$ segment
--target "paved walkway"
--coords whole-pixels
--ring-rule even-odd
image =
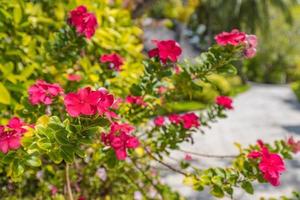
[[[300,105],[297,101],[294,95],[288,86],[279,86],[259,84],[253,84],[250,90],[245,93],[240,95],[234,99],[234,110],[228,112],[228,118],[220,120],[218,123],[212,124],[212,128],[206,131],[205,135],[199,134],[194,137],[196,143],[192,146],[189,144],[183,144],[182,149],[190,150],[196,152],[211,154],[234,154],[238,152],[232,143],[237,141],[243,145],[254,144],[258,138],[264,141],[269,142],[292,135],[296,138],[300,140]],[[287,163],[287,172],[282,175],[282,183],[280,187],[275,188],[267,184],[262,184],[255,186],[256,192],[254,196],[248,195],[241,191],[237,191],[234,199],[249,200],[259,199],[259,197],[278,197],[281,195],[289,195],[294,190],[300,191],[300,155],[297,155],[296,159]],[[206,192],[196,192],[187,187],[182,184],[182,177],[166,170],[164,181],[189,199],[193,200],[200,199],[202,200],[215,199]],[[201,159],[196,163],[198,167],[205,168],[211,166],[225,166],[230,164],[230,160]],[[183,154],[179,152],[175,152],[170,156],[178,158],[183,158]]]

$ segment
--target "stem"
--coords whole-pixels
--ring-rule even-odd
[[[211,158],[222,158],[220,159],[229,158],[234,158],[238,156],[236,155],[214,155],[199,153],[189,151],[180,149],[177,150],[185,153],[190,154],[197,156]]]
[[[188,176],[188,174],[178,169],[177,169],[170,165],[166,163],[165,163],[161,160],[157,158],[150,153],[150,151],[149,151],[145,148],[146,151],[150,157],[158,162],[164,166],[170,169],[175,172],[176,172],[185,176]]]
[[[71,186],[70,182],[69,173],[69,164],[66,163],[65,171],[66,173],[66,177],[67,191],[69,200],[74,200],[73,197]]]

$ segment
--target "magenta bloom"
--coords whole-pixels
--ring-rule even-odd
[[[180,46],[176,41],[172,40],[153,40],[153,42],[156,46],[157,47],[153,49],[148,52],[148,54],[150,58],[155,57],[157,57],[164,63],[168,62],[166,61],[177,62],[178,59],[182,52],[182,50]]]
[[[80,82],[82,78],[80,75],[76,74],[69,74],[67,78],[69,81]]]
[[[181,117],[183,125],[183,126],[185,129],[189,129],[193,127],[197,127],[196,128],[200,126],[200,124],[198,116],[194,113],[187,113],[181,116]]]
[[[100,62],[104,63],[108,63],[110,64],[110,68],[116,70],[114,71],[119,71],[121,70],[121,66],[124,64],[124,60],[119,54],[113,53],[111,54],[105,54],[101,56],[99,60],[100,60]]]
[[[192,160],[192,156],[189,154],[185,154],[184,160],[187,161],[191,161]]]
[[[165,119],[164,118],[163,116],[159,116],[154,119],[154,124],[157,126],[163,126],[164,124]]]
[[[278,154],[269,152],[269,150],[262,144],[264,143],[259,142],[260,150],[261,151],[253,151],[248,154],[248,158],[255,159],[260,159],[260,161],[258,167],[261,172],[262,172],[263,176],[263,178],[274,186],[279,186],[280,184],[280,177],[281,173],[285,171],[285,165],[283,159]]]
[[[54,97],[58,96],[58,95],[63,93],[63,89],[57,84],[52,84],[48,83],[43,80],[37,80],[36,83],[31,86],[28,91],[29,95],[29,99],[30,103],[34,105],[41,104],[49,105],[52,104]]]
[[[69,24],[75,27],[78,34],[83,35],[87,38],[89,39],[90,38],[94,35],[97,25],[97,20],[94,14],[92,13],[87,12],[87,8],[84,6],[78,6],[76,9],[72,10],[69,14],[69,18],[68,20]]]
[[[170,114],[168,117],[169,121],[174,124],[179,124],[181,122],[181,118],[180,115],[176,114]]]
[[[0,151],[5,154],[9,151],[18,149],[21,145],[21,138],[26,131],[27,130],[23,127],[27,125],[22,121],[22,120],[17,117],[13,117],[13,118],[9,120],[8,124],[5,126],[0,125]]]
[[[115,118],[118,116],[115,113],[110,110],[114,105],[115,101],[113,95],[108,92],[105,88],[101,88],[97,91],[100,95],[100,96],[97,102],[97,110],[100,116],[101,115],[106,115],[109,119],[113,118]]]
[[[236,46],[244,43],[244,42],[246,38],[246,34],[243,32],[238,31],[240,30],[234,29],[230,32],[223,32],[215,36],[216,43],[222,46],[231,45]]]
[[[79,89],[77,93],[70,93],[66,95],[64,99],[64,103],[68,112],[70,116],[75,117],[77,117],[82,114],[83,115],[95,115],[97,110],[96,107],[99,99],[101,95],[99,92],[93,91],[89,87],[85,87],[87,88]]]
[[[132,104],[143,106],[147,106],[147,104],[143,99],[143,97],[139,96],[134,96],[130,95],[126,97],[126,102]]]
[[[133,127],[128,124],[118,124],[117,122],[113,122],[111,126],[110,132],[108,134],[102,133],[101,138],[102,141],[105,145],[110,146],[114,149],[116,156],[118,160],[125,160],[127,156],[127,149],[133,149],[138,147],[140,143],[139,144],[139,140],[135,137],[130,135],[130,134],[134,129],[134,127]]]
[[[233,102],[231,98],[226,96],[218,96],[216,99],[216,104],[217,104],[222,107],[226,109],[233,109],[232,102]]]
[[[289,136],[287,143],[291,148],[294,153],[296,153],[300,152],[300,142],[299,140],[297,141],[296,142],[292,136],[290,138]]]

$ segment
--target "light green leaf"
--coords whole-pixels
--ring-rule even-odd
[[[9,92],[6,88],[1,82],[0,85],[0,103],[4,104],[9,105],[11,101],[11,97]]]

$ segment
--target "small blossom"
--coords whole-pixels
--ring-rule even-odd
[[[56,186],[52,185],[51,188],[51,195],[54,196],[57,194],[58,190]]]
[[[87,12],[87,8],[84,6],[78,6],[76,9],[72,10],[69,14],[69,18],[68,20],[69,24],[75,27],[78,34],[83,35],[87,38],[89,39],[90,38],[94,35],[97,25],[97,20],[94,14],[92,13]]]
[[[96,174],[102,181],[106,181],[107,177],[106,169],[102,167],[100,168],[98,168]]]
[[[142,200],[143,198],[142,193],[139,191],[135,191],[134,194],[134,200]]]
[[[157,126],[163,126],[164,124],[165,119],[164,118],[163,116],[159,116],[154,119],[154,124]]]
[[[153,40],[153,42],[156,46],[157,47],[153,49],[148,52],[148,54],[150,58],[155,57],[157,57],[164,63],[168,62],[166,61],[177,62],[178,59],[182,52],[182,50],[180,46],[176,41],[172,40]]]
[[[132,104],[134,104],[142,106],[147,106],[147,104],[143,99],[143,97],[139,96],[134,96],[130,95],[126,97],[126,102]]]
[[[285,171],[285,165],[283,159],[278,154],[269,152],[268,148],[260,141],[258,143],[260,147],[260,151],[253,151],[248,154],[248,158],[255,159],[260,159],[258,166],[259,170],[263,173],[263,178],[274,186],[276,186],[280,185],[280,177],[281,173]]]
[[[101,56],[99,60],[100,60],[100,62],[104,63],[108,63],[110,64],[110,68],[116,70],[114,71],[119,71],[121,70],[121,66],[124,64],[124,60],[119,54],[113,53],[111,54],[105,54]]]
[[[223,32],[215,36],[216,43],[222,46],[231,45],[236,46],[244,43],[244,42],[246,38],[246,34],[243,32],[238,31],[240,30],[234,29],[230,32]]]
[[[197,127],[196,128],[200,126],[199,120],[198,116],[194,113],[187,113],[181,116],[181,117],[183,125],[183,126],[185,129],[189,129],[193,127]]]
[[[224,107],[226,109],[233,109],[232,102],[233,102],[231,98],[226,96],[218,96],[216,99],[216,104],[217,104],[222,107]]]
[[[245,46],[244,54],[246,58],[250,58],[254,57],[256,53],[257,43],[257,37],[254,35],[246,35]]]
[[[293,137],[291,137],[293,136],[289,137],[287,143],[291,148],[294,153],[296,153],[300,152],[300,139],[299,141],[295,141]]]
[[[30,103],[34,105],[41,104],[49,105],[52,104],[54,97],[58,96],[58,95],[63,93],[63,89],[57,84],[51,84],[46,82],[42,80],[38,80],[37,82],[30,87],[28,91],[29,95],[29,99]]]
[[[87,199],[83,196],[81,196],[77,199],[80,200],[85,200]]]
[[[134,149],[138,147],[139,146],[139,142],[137,138],[133,136],[130,135],[130,132],[134,130],[134,129],[135,128],[128,124],[118,124],[117,122],[113,122],[110,128],[110,132],[108,134],[102,133],[101,138],[102,142],[106,145],[112,147],[115,152],[116,156],[118,160],[125,160],[127,156],[127,149]]]
[[[157,93],[161,95],[167,92],[168,88],[164,86],[160,86],[159,88],[158,86]]]
[[[192,160],[192,156],[188,154],[185,154],[184,160],[187,161],[191,161]]]
[[[68,74],[67,78],[69,81],[80,82],[82,78],[80,75],[76,74]]]

